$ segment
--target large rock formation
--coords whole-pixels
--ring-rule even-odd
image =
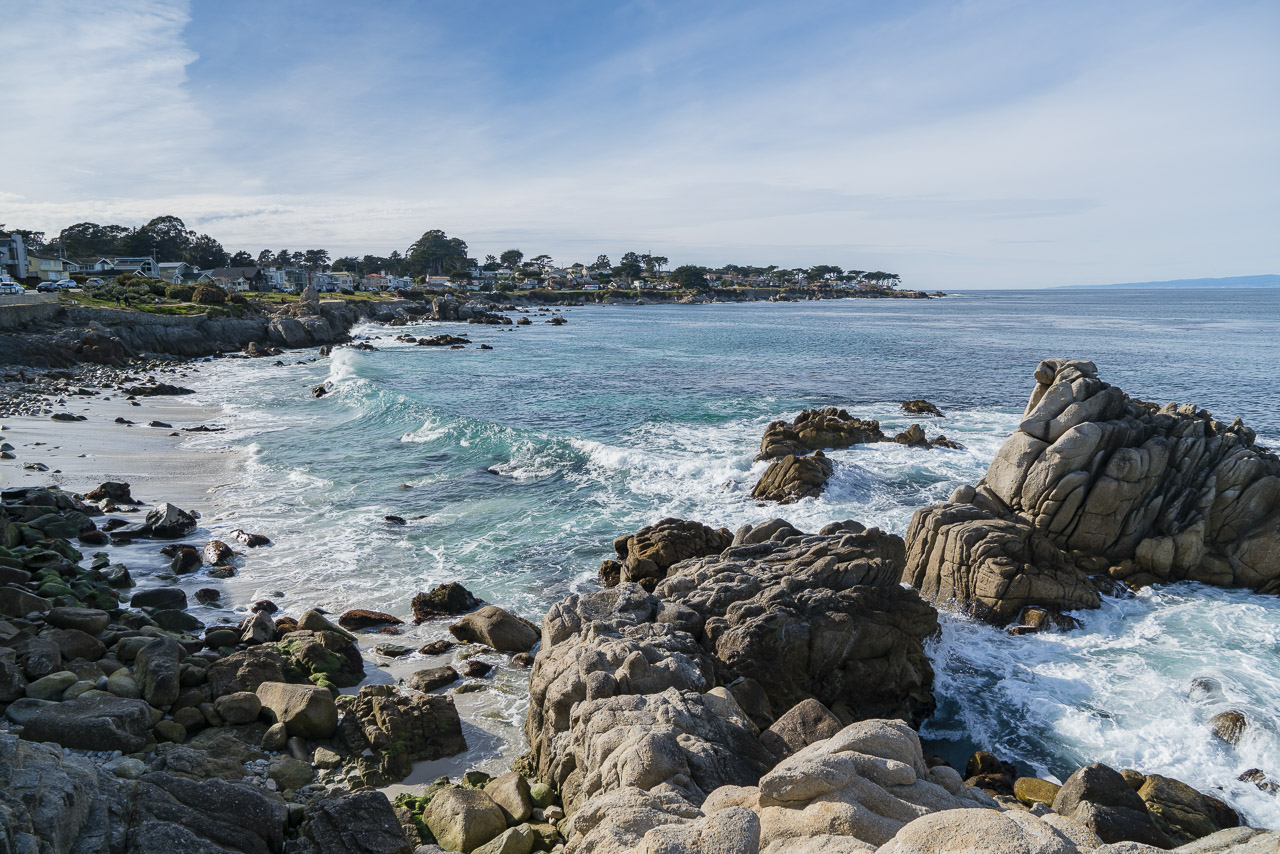
[[[804,700],[817,699],[845,723],[871,717],[895,717],[917,723],[933,709],[932,673],[921,642],[936,630],[936,612],[914,592],[898,584],[904,547],[900,538],[873,529],[864,532],[804,535],[730,547],[719,553],[673,564],[651,594],[632,582],[594,593],[571,595],[553,607],[542,623],[542,647],[532,673],[526,732],[536,775],[556,786],[571,812],[588,798],[622,787],[677,793],[696,806],[711,789],[723,785],[752,785],[775,758],[757,739],[757,730]]]
[[[815,450],[847,448],[857,444],[888,441],[888,437],[882,432],[878,421],[857,419],[844,410],[832,407],[819,410],[804,410],[790,423],[783,421],[770,422],[763,436],[757,460],[776,459],[790,455],[801,457]]]
[[[978,485],[958,488],[949,502],[917,510],[909,528],[905,580],[936,600],[949,600],[999,625],[1013,621],[1028,606],[1057,612],[1099,606],[1099,589],[1114,578],[1136,586],[1184,579],[1280,594],[1280,458],[1255,443],[1255,434],[1238,420],[1226,425],[1195,406],[1170,404],[1161,407],[1135,399],[1100,380],[1091,362],[1051,359],[1040,363],[1035,374],[1037,384],[1018,429],[1006,442]]]

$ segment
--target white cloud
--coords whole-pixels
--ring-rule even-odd
[[[399,69],[362,50],[359,63],[307,64],[246,91],[187,91],[184,5],[98,6],[71,29],[76,59],[13,93],[0,94],[0,110],[39,119],[55,101],[77,120],[40,136],[0,129],[6,151],[17,151],[25,167],[0,200],[0,221],[53,230],[80,219],[135,222],[169,211],[216,235],[230,249],[327,247],[335,254],[400,250],[430,227],[462,235],[480,255],[514,245],[571,260],[649,248],[677,261],[800,264],[828,262],[893,270],[923,287],[1038,285],[1274,272],[1277,217],[1269,192],[1280,183],[1280,117],[1272,104],[1280,82],[1280,60],[1272,50],[1280,15],[1272,5],[1132,7],[976,2],[932,5],[910,15],[859,24],[838,6],[811,6],[797,19],[766,7],[644,38],[530,102],[512,104],[466,38],[437,47],[418,96],[378,107],[386,118],[373,124],[354,105],[393,84]],[[34,4],[23,25],[51,27],[72,17],[65,6]],[[758,52],[776,29],[777,55]],[[254,119],[238,123],[224,117],[231,110]]]

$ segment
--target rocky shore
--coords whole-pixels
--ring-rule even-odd
[[[959,608],[1015,631],[1070,630],[1070,612],[1142,584],[1184,579],[1274,592],[1280,465],[1243,424],[1224,425],[1196,407],[1155,407],[1104,384],[1087,361],[1042,362],[1026,416],[981,483],[917,514],[905,539],[848,519],[807,534],[782,519],[730,530],[669,518],[615,540],[596,589],[567,595],[536,626],[452,583],[412,597],[413,621],[448,627],[422,654],[481,649],[392,681],[374,680],[360,640],[383,660],[414,658],[399,641],[401,618],[371,610],[282,612],[268,599],[241,608],[235,620],[197,618],[272,534],[220,525],[216,537],[195,514],[166,503],[139,505],[127,484],[111,481],[81,495],[45,485],[6,489],[0,500],[0,852],[483,852],[909,852],[1276,852],[1280,833],[1247,827],[1222,796],[1143,769],[1085,765],[1056,783],[982,751],[957,768],[927,753],[916,731],[935,709],[934,675],[925,644],[938,631],[938,607]],[[469,750],[454,698],[480,689],[495,657],[529,670],[526,755],[503,773],[466,772],[390,797],[380,790],[411,777],[416,765]],[[761,444],[761,459],[804,460],[860,443],[896,441],[930,451],[919,424],[897,437],[835,408],[769,425]],[[415,316],[501,325],[498,311],[440,301]],[[160,361],[150,373],[100,374],[118,390],[182,386]],[[1227,747],[1253,724],[1246,709],[1214,718],[1214,731]],[[163,568],[131,569],[120,557],[141,550]],[[1248,781],[1274,794],[1276,768],[1259,768]],[[905,401],[908,414],[942,417],[926,401]],[[75,374],[50,390],[72,395]]]

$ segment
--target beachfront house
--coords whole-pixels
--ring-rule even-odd
[[[229,267],[217,268],[208,272],[214,283],[226,290],[234,292],[266,292],[270,290],[265,272],[259,267]]]
[[[30,278],[38,278],[42,281],[56,281],[66,278],[67,274],[64,259],[57,256],[33,253],[28,252],[26,268],[24,275]]]
[[[199,281],[202,272],[196,266],[183,262],[164,262],[156,265],[155,277],[172,284],[189,284]]]
[[[328,274],[328,281],[337,289],[355,290],[356,284],[356,279],[353,273],[345,271]]]

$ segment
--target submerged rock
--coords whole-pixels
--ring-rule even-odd
[[[763,436],[757,460],[776,459],[788,456],[803,457],[814,451],[848,448],[858,444],[886,441],[878,421],[856,419],[845,410],[832,407],[820,410],[803,410],[791,423],[776,421],[769,424]]]
[[[480,606],[481,602],[459,583],[452,582],[440,585],[429,592],[418,593],[413,597],[411,605],[414,615],[414,623],[418,624],[437,617],[463,614]]]
[[[789,455],[772,461],[751,492],[753,498],[786,504],[821,494],[834,471],[833,463],[819,450],[811,456],[800,457]]]

